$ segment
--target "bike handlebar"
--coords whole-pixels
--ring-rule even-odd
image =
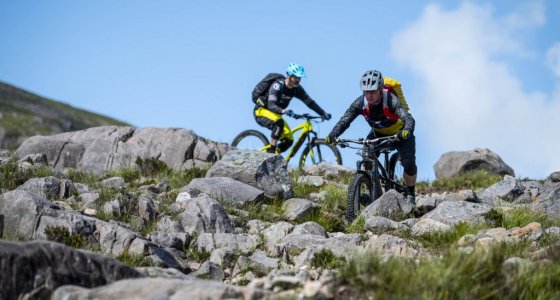
[[[292,118],[297,119],[305,119],[310,120],[319,119],[323,119],[323,117],[319,116],[313,116],[309,114],[305,113],[306,114],[294,114],[292,117]]]
[[[364,138],[356,139],[335,139],[334,143],[338,145],[343,148],[348,147],[350,143],[364,145],[373,145],[378,144],[393,143],[399,140],[397,136],[396,135],[392,135],[392,136],[381,137],[373,139],[362,139]]]

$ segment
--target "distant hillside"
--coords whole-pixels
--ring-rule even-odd
[[[36,135],[49,135],[63,132],[79,130],[91,127],[106,125],[129,125],[129,124],[104,116],[93,113],[42,97],[5,83],[0,82],[0,149],[16,149],[26,138]]]

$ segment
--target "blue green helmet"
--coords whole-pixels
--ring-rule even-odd
[[[301,78],[303,78],[308,77],[305,74],[304,68],[300,65],[296,63],[292,62],[288,67],[286,71],[289,77],[290,76],[295,76]]]

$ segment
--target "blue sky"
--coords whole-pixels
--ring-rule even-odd
[[[516,1],[291,1],[12,1],[0,0],[0,80],[49,98],[124,121],[139,127],[178,127],[192,129],[200,135],[221,142],[229,142],[241,130],[260,127],[253,121],[250,94],[255,84],[268,72],[283,72],[291,61],[304,65],[308,77],[301,82],[312,98],[333,115],[333,120],[319,125],[319,133],[324,137],[359,93],[359,76],[367,69],[377,68],[386,75],[400,80],[416,121],[418,176],[420,180],[434,180],[433,165],[444,152],[488,148],[502,157],[515,171],[518,177],[544,178],[560,168],[559,112],[560,108],[560,2],[554,0]],[[343,136],[348,138],[365,136],[369,128],[360,116]],[[343,150],[346,165],[353,166],[356,156],[352,150]],[[300,113],[310,111],[295,99],[289,107]],[[292,126],[298,123],[289,119]]]

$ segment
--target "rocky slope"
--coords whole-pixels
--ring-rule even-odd
[[[0,199],[0,298],[80,299],[359,299],[371,297],[340,275],[336,267],[360,254],[374,252],[385,259],[396,258],[412,262],[438,259],[440,253],[420,242],[424,237],[448,231],[460,224],[486,224],[484,228],[463,236],[453,247],[462,253],[476,253],[500,242],[526,241],[531,244],[524,256],[507,259],[508,268],[529,265],[544,266],[552,242],[560,233],[559,223],[544,221],[560,218],[560,172],[553,173],[545,180],[521,180],[508,175],[494,185],[483,189],[418,195],[416,208],[409,207],[401,194],[390,191],[364,209],[359,220],[349,225],[342,220],[348,180],[354,171],[339,166],[321,165],[309,167],[301,171],[288,171],[285,161],[276,155],[232,149],[208,162],[210,169],[200,174],[192,168],[180,171],[179,181],[166,166],[159,165],[159,172],[147,172],[142,160],[123,171],[106,169],[97,176],[88,175],[77,167],[56,168],[45,153],[0,154],[0,169],[9,180],[3,181]],[[545,218],[524,221],[520,226],[504,228],[500,216],[517,209],[544,214]],[[164,134],[169,129],[149,129]],[[159,143],[159,149],[164,149],[167,143]],[[321,262],[326,257],[332,264]],[[185,179],[186,173],[196,175]]]
[[[103,116],[72,107],[68,105],[42,97],[5,83],[0,82],[0,149],[16,149],[26,138],[37,135],[49,135],[63,132],[79,130],[91,127],[106,125],[127,125],[126,123]]]

